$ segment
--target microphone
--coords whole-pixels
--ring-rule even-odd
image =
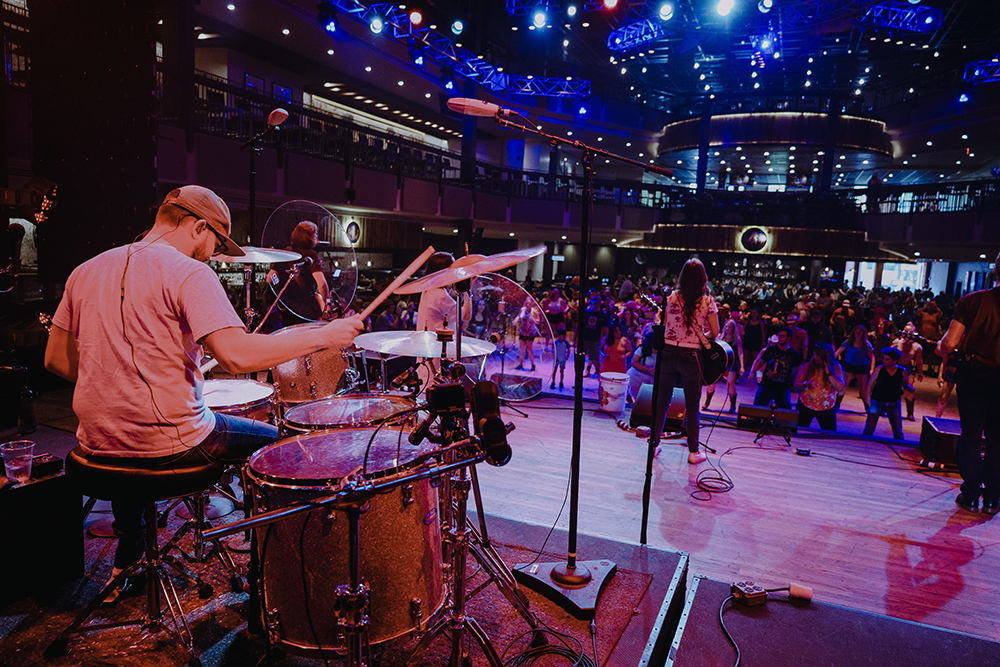
[[[481,381],[474,386],[471,392],[471,400],[475,431],[480,440],[480,444],[486,455],[486,463],[495,466],[502,466],[508,463],[513,452],[507,441],[508,428],[501,419],[497,385],[491,381]]]
[[[253,145],[260,140],[273,131],[277,130],[282,123],[288,118],[289,114],[287,111],[281,108],[276,108],[270,112],[267,118],[268,127],[241,145],[241,149]]]
[[[313,258],[305,256],[292,264],[296,266],[301,266],[308,267],[313,264]]]
[[[287,111],[282,108],[275,108],[268,116],[267,122],[269,127],[275,127],[279,126],[288,118],[289,114]]]
[[[414,431],[408,436],[408,440],[411,445],[415,446],[419,445],[422,441],[430,435],[430,427],[437,418],[437,414],[432,412],[426,419],[422,421]]]
[[[450,98],[446,103],[449,109],[462,115],[481,117],[510,116],[511,110],[502,108],[498,105],[481,100],[470,98]]]
[[[493,345],[499,344],[501,338],[500,334],[495,332],[491,332],[487,337],[488,342],[495,344]]]
[[[419,386],[420,381],[418,376],[412,367],[407,369],[392,380],[389,384],[396,389],[401,389],[404,387],[411,387],[415,385]]]

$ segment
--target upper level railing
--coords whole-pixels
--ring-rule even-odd
[[[968,211],[987,212],[1000,211],[1000,179],[978,181],[925,184],[906,186],[884,186],[874,191],[870,189],[850,191],[849,197],[863,210],[867,213],[883,214],[942,213]]]

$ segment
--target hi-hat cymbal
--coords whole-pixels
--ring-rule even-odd
[[[484,257],[464,266],[461,258],[451,267],[428,275],[397,288],[394,293],[399,294],[409,294],[422,292],[435,288],[447,286],[482,274],[495,272],[510,267],[546,252],[546,246],[536,246],[531,248],[521,249]]]
[[[211,258],[214,261],[243,264],[268,264],[286,262],[293,262],[302,258],[301,254],[297,252],[270,248],[260,248],[246,246],[242,248],[246,252],[245,256],[237,257],[218,255]]]
[[[363,349],[392,355],[435,358],[441,356],[442,344],[438,339],[434,331],[390,331],[359,334],[354,341],[355,346]],[[462,356],[467,357],[487,355],[495,351],[496,346],[489,342],[474,338],[462,336]],[[447,343],[446,357],[454,358],[456,353],[454,341]]]

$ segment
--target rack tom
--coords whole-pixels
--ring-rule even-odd
[[[337,393],[348,365],[347,356],[343,349],[324,349],[290,360],[271,369],[280,402],[287,406],[329,397]],[[326,326],[326,322],[310,322],[280,329],[269,335],[280,336],[294,332]]]
[[[398,416],[406,426],[414,423],[413,415],[402,415],[398,414],[416,406],[414,400],[403,396],[383,394],[354,394],[324,399],[301,404],[287,410],[284,416],[284,429],[289,435],[304,434],[318,430],[349,428],[379,425],[388,419]]]

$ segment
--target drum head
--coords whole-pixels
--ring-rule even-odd
[[[261,478],[277,484],[322,488],[337,484],[343,478],[364,465],[366,451],[376,427],[368,427],[316,432],[283,440],[258,451],[248,461],[249,469]],[[376,434],[368,454],[365,476],[372,479],[389,476],[403,470],[418,457],[434,450],[435,446],[426,442],[414,448],[407,440],[408,431],[384,428]]]
[[[289,427],[310,429],[376,425],[400,412],[414,407],[415,402],[405,397],[374,394],[358,394],[334,397],[302,404],[288,410],[285,414],[285,420]]]
[[[206,406],[212,409],[218,410],[255,404],[260,401],[269,399],[275,392],[274,388],[268,384],[256,381],[243,379],[211,379],[204,382],[203,395]]]

